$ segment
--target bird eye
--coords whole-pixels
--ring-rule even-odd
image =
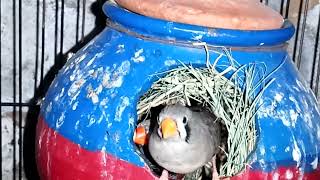
[[[185,117],[183,117],[183,124],[186,124],[187,122],[187,118]]]

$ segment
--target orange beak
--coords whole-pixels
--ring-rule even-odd
[[[139,145],[143,145],[147,144],[148,138],[147,133],[144,127],[142,126],[138,126],[135,130],[134,134],[133,139],[134,142]]]
[[[161,127],[162,135],[164,139],[171,137],[172,137],[178,134],[177,126],[174,120],[170,118],[165,118],[161,123]]]

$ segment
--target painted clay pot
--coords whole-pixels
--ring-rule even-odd
[[[136,106],[140,96],[145,93],[156,79],[149,75],[169,70],[177,66],[181,63],[189,64],[205,65],[206,53],[202,47],[194,46],[194,42],[206,42],[209,48],[210,57],[214,59],[218,57],[217,52],[229,49],[239,64],[264,63],[268,74],[272,72],[268,78],[275,79],[263,95],[256,121],[259,134],[256,148],[247,160],[250,167],[231,179],[270,179],[274,178],[285,179],[316,179],[320,177],[319,159],[320,139],[320,116],[316,100],[314,96],[288,56],[286,49],[286,41],[290,39],[294,32],[294,26],[289,22],[285,22],[281,28],[269,30],[250,31],[210,28],[155,19],[130,12],[111,3],[106,3],[102,9],[109,18],[108,26],[94,39],[71,58],[60,71],[48,91],[42,106],[37,129],[37,164],[42,179],[84,179],[157,179],[137,152],[132,138],[137,119]],[[221,62],[227,61],[227,57],[223,56]]]
[[[151,17],[170,21],[215,28],[235,29],[248,30],[262,30],[280,28],[283,23],[283,19],[280,14],[262,3],[258,0],[196,0],[152,0],[138,0],[134,1],[130,0],[114,0],[120,5],[136,13]]]

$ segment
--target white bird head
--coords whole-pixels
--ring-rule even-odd
[[[189,123],[192,119],[192,111],[188,108],[179,104],[174,104],[176,105],[170,105],[165,107],[160,113],[158,119],[159,128],[158,129],[158,135],[164,140],[179,140],[188,141],[189,134],[190,132]]]

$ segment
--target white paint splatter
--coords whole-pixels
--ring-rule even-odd
[[[296,79],[296,84],[298,85],[299,89],[303,90],[304,92],[308,92],[307,88],[306,87],[300,80]]]
[[[87,66],[93,65],[91,64],[95,61],[96,57],[95,55],[93,58],[89,60],[86,66],[89,67]]]
[[[276,146],[271,146],[270,148],[271,152],[275,153],[276,151]]]
[[[276,110],[277,105],[278,101],[284,100],[283,99],[283,95],[279,94],[276,94],[274,98],[276,100],[271,100],[268,98],[262,100],[262,105],[258,111],[257,116],[260,118],[269,118],[281,120],[284,126],[291,127],[291,126],[295,127],[296,122],[298,118],[299,114],[296,110],[292,109],[291,110],[285,109],[286,108],[280,109],[280,108]]]
[[[92,69],[88,71],[88,73],[89,75],[93,75],[95,71],[96,70]]]
[[[260,159],[259,162],[259,164],[262,169],[266,169],[266,167],[267,167],[265,162],[264,159]]]
[[[120,135],[121,133],[117,131],[116,131],[113,136],[113,140],[114,139],[116,143],[119,143],[120,139]]]
[[[82,55],[75,60],[76,65],[77,64],[84,60],[86,58],[87,54],[86,53]]]
[[[102,99],[100,103],[100,107],[101,106],[105,108],[106,108],[106,106],[109,101],[110,100],[106,97],[107,98]]]
[[[297,167],[299,167],[301,160],[301,152],[298,146],[296,141],[294,139],[293,144],[292,154],[293,160],[297,162]]]
[[[165,66],[169,66],[176,65],[176,61],[174,60],[167,60],[164,62]]]
[[[128,97],[121,97],[121,101],[119,105],[118,105],[116,110],[115,121],[116,121],[120,122],[122,117],[121,117],[123,112],[128,105],[130,104],[129,99]]]
[[[124,76],[127,75],[130,69],[130,62],[128,61],[124,61],[113,73],[109,73],[111,72],[107,69],[103,77],[103,80],[102,85],[106,88],[112,88],[121,87],[121,84],[122,86]]]
[[[288,145],[285,149],[285,152],[289,152],[290,151],[290,147]]]
[[[70,81],[74,81],[76,74],[74,73],[70,75],[69,79]]]
[[[292,122],[292,126],[295,127],[298,116],[299,116],[298,113],[291,109],[289,112],[290,113],[290,117]]]
[[[274,117],[275,111],[275,105],[273,103],[269,104],[266,102],[270,102],[270,99],[264,98],[266,99],[261,98],[259,103],[263,105],[259,108],[259,109],[257,113],[257,116],[260,118],[266,118],[271,116]]]
[[[57,95],[54,99],[54,101],[58,101],[59,99],[59,95]]]
[[[90,70],[89,72],[90,76],[94,79],[96,79],[98,76],[99,74],[99,78],[101,73],[102,75],[103,71],[103,67],[98,67],[100,68]],[[92,70],[93,70],[93,72],[91,73]]]
[[[294,98],[291,94],[289,97],[289,100],[293,101],[291,102],[296,102],[295,96]]]
[[[252,162],[254,162],[258,160],[258,158],[257,153],[253,153],[251,156]]]
[[[89,99],[90,97],[93,104],[97,104],[99,102],[99,98],[98,95],[102,90],[102,85],[100,88],[100,86],[95,90],[93,90],[92,86],[90,83],[87,87],[87,96]]]
[[[273,176],[272,180],[279,180],[280,175],[278,174],[280,173],[275,172],[273,175]]]
[[[83,140],[84,138],[80,133],[78,136],[80,140]]]
[[[283,93],[276,93],[275,97],[273,98],[278,102],[282,101],[283,97],[284,97]]]
[[[98,58],[102,58],[100,57],[104,56],[104,52],[100,52],[98,53],[94,56],[94,57],[89,60],[86,66],[88,67],[92,65],[92,63]]]
[[[68,96],[73,96],[75,95],[78,90],[79,92],[79,90],[85,82],[85,81],[84,79],[80,79],[78,80],[74,82],[73,82],[68,91]]]
[[[98,95],[102,92],[103,88],[103,87],[101,83],[98,87],[98,89],[97,87],[95,91],[96,93]]]
[[[97,122],[97,124],[100,124],[104,118],[104,115],[101,115]]]
[[[63,87],[59,95],[60,99],[64,94],[64,90],[65,90]]]
[[[311,164],[313,169],[317,169],[318,165],[318,158],[317,156]]]
[[[78,101],[74,103],[72,107],[72,110],[76,110],[79,102]]]
[[[55,82],[54,84],[54,88],[57,88],[58,84],[58,82]]]
[[[107,153],[107,149],[104,145],[101,149],[101,152],[106,153]],[[105,163],[107,162],[104,155],[103,157],[102,155],[102,159],[103,159]]]
[[[289,121],[287,116],[285,116],[281,118],[283,124],[288,127],[291,125],[291,122]]]
[[[117,49],[116,54],[125,52],[125,48],[124,44],[121,44],[117,46]]]
[[[104,56],[104,51],[97,53],[96,56],[98,58],[100,58]]]
[[[302,101],[302,104],[305,110],[309,110],[310,109],[309,106],[309,102],[307,101],[307,97],[303,95],[300,97],[300,104]]]
[[[56,128],[59,129],[62,125],[64,123],[65,113],[63,112],[60,116],[56,122]]]
[[[297,112],[299,113],[303,112],[301,110],[300,103],[298,103],[295,97],[291,95],[289,96],[289,100],[293,102],[295,106]]]
[[[123,81],[123,77],[122,76],[118,77],[113,80],[111,80],[111,75],[113,75],[109,73],[111,72],[106,72],[104,75],[102,85],[103,83],[103,86],[107,88],[112,88],[119,87],[121,86]]]
[[[109,137],[108,139],[109,134],[107,132],[104,137],[104,140],[107,141],[108,141]]]
[[[47,113],[51,112],[52,108],[52,102],[50,102],[47,107],[46,110]]]
[[[76,101],[76,99],[80,93],[80,89],[82,86],[86,81],[87,80],[81,79],[78,80],[73,82],[69,89],[67,94],[68,94],[69,97],[71,97],[71,100],[70,105],[75,99]]]
[[[99,102],[99,98],[97,94],[95,93],[93,93],[89,95],[89,98],[90,96],[93,104],[97,104]]]
[[[192,39],[197,41],[202,39],[203,38],[203,34],[200,34],[196,36],[192,38]]]
[[[134,117],[130,117],[128,121],[129,127],[133,128],[135,123],[134,124],[135,120]]]
[[[293,177],[293,172],[291,170],[287,170],[285,174],[286,175],[286,179],[289,180],[291,180]]]
[[[259,151],[260,149],[260,153],[263,157],[264,156],[266,151],[264,146],[260,146]]]
[[[139,50],[135,52],[134,57],[131,58],[133,61],[137,63],[145,61],[145,57],[141,55],[143,53],[143,49],[139,49]]]
[[[79,127],[79,125],[80,121],[77,121],[74,128],[77,130]]]
[[[94,124],[96,120],[95,119],[94,117],[91,117],[89,121],[89,124],[86,126],[89,127]]]
[[[310,110],[309,112],[305,112],[304,115],[304,122],[309,126],[307,127],[313,128],[312,122],[312,118]]]
[[[74,103],[72,102],[76,100],[79,95],[81,91],[77,91],[75,95],[74,93],[71,97],[72,97],[71,100],[70,104]]]
[[[292,86],[292,90],[293,89],[297,92],[299,93],[301,90],[296,86]]]

